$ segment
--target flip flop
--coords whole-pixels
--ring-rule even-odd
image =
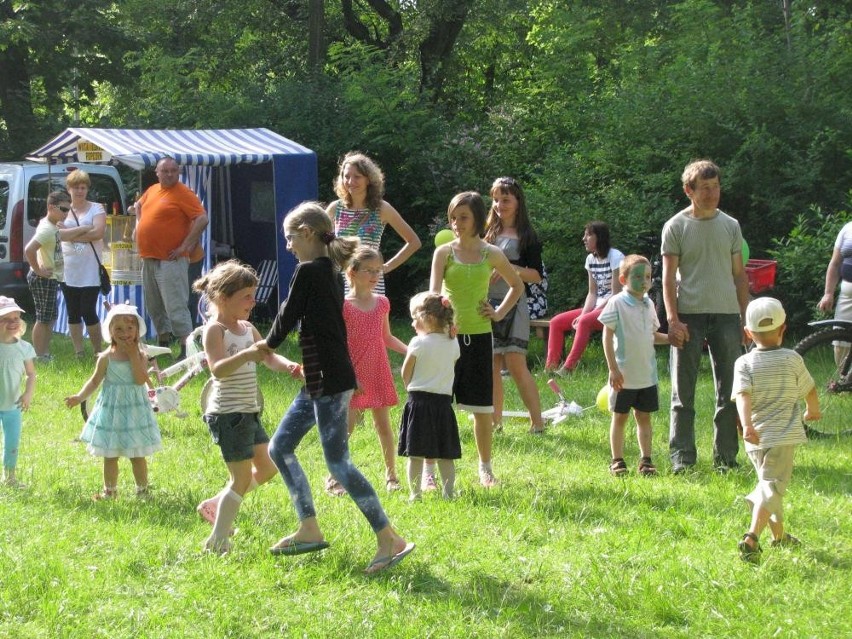
[[[315,552],[323,550],[331,546],[327,541],[311,542],[300,542],[289,539],[276,545],[270,548],[271,555],[281,555],[292,556]]]
[[[416,545],[412,542],[408,542],[403,550],[394,555],[377,558],[372,561],[365,570],[365,574],[371,575],[376,574],[392,567],[397,564],[415,549]]]

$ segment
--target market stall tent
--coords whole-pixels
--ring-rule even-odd
[[[277,260],[279,286],[288,282],[295,267],[295,260],[286,250],[286,243],[280,230],[285,214],[300,202],[317,199],[318,186],[316,153],[267,129],[165,130],[69,128],[27,156],[32,160],[56,163],[77,161],[119,163],[140,171],[153,168],[162,157],[172,156],[182,167],[182,179],[201,199],[211,223],[202,240],[205,247],[205,266],[209,268],[219,247],[229,247],[238,258],[257,267],[263,260]],[[138,290],[115,290],[116,299],[140,303]]]

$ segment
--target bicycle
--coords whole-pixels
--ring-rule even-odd
[[[809,325],[820,329],[801,340],[793,349],[804,359],[807,368],[814,380],[819,398],[822,419],[813,426],[809,424],[804,427],[810,438],[852,436],[852,353],[852,321],[833,319],[810,322]]]

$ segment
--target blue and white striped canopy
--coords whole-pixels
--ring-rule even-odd
[[[246,129],[166,130],[69,128],[26,157],[31,160],[58,163],[77,161],[77,146],[80,141],[92,143],[108,152],[113,159],[137,170],[154,166],[163,156],[172,156],[181,165],[227,166],[240,163],[260,164],[272,161],[274,156],[289,155],[313,155],[313,151],[264,128]]]

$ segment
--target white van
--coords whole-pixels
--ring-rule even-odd
[[[30,162],[0,163],[0,295],[12,297],[31,314],[34,310],[26,279],[29,267],[24,256],[24,248],[32,236],[39,221],[46,214],[46,197],[52,190],[65,190],[65,178],[69,172],[81,168],[89,174],[92,182],[87,199],[103,204],[108,214],[124,214],[126,201],[124,188],[117,169],[113,166],[89,164],[72,164],[52,165]]]

